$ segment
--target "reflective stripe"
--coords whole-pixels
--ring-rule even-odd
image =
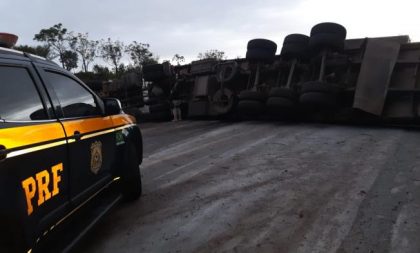
[[[43,140],[40,138],[46,135],[51,135],[57,137],[54,131],[48,133],[48,130],[51,130],[50,126],[47,126],[46,130],[42,130],[47,125],[35,125],[37,126],[18,127],[19,131],[13,139],[13,141],[9,141],[12,139],[12,131],[14,128],[9,129],[5,129],[0,130],[0,144],[6,146],[6,152],[11,149],[20,149],[12,152],[7,153],[6,159],[38,151],[76,142],[76,140],[70,136],[69,138],[65,139],[63,134],[62,139],[54,142],[54,139]],[[135,126],[135,124],[128,125],[118,127],[83,135],[82,134],[81,140],[92,138],[102,135],[111,133]],[[18,148],[28,146],[35,145],[38,143],[43,143],[33,147],[23,148],[21,149]],[[38,135],[37,138],[31,135]],[[9,133],[4,134],[5,130]],[[51,140],[50,143],[44,143]],[[1,143],[9,144],[7,146]],[[20,146],[16,146],[17,144],[21,144]],[[60,125],[61,132],[63,131]],[[32,136],[32,138],[27,137]],[[29,142],[34,141],[36,142]]]
[[[11,152],[7,154],[7,158],[15,157],[29,153],[38,151],[51,148],[54,147],[66,144],[68,142],[65,140],[61,140],[63,141],[59,141],[47,144],[41,145],[34,147],[23,149]]]
[[[68,137],[71,137],[76,131],[80,133],[81,135],[88,134],[101,131],[105,129],[111,129],[115,126],[112,121],[110,117],[101,117],[99,118],[94,118],[80,119],[67,121],[63,121],[62,123],[66,132]]]
[[[129,124],[131,125],[127,125],[115,128],[115,131],[119,131],[125,129],[125,128],[129,128],[137,125],[135,124]]]
[[[117,125],[122,125],[135,124],[136,122],[135,118],[132,116],[125,114],[120,114],[122,115],[117,115],[111,116],[111,118],[114,123],[114,125],[119,126]]]
[[[83,135],[81,138],[81,140],[87,139],[102,135],[114,132],[117,130],[113,129],[110,129],[108,130],[102,131],[90,134]]]

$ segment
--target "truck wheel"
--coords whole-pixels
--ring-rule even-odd
[[[311,38],[313,35],[320,34],[328,33],[332,34],[336,34],[344,39],[346,36],[346,32],[347,34],[345,27],[339,24],[330,22],[323,22],[325,23],[320,23],[316,25],[311,29],[311,34],[310,32]]]
[[[277,49],[277,44],[274,42],[270,40],[264,39],[253,39],[248,42],[247,49],[264,49],[273,54],[275,54],[275,53]]]
[[[272,88],[269,93],[269,97],[282,97],[286,98],[295,99],[296,97],[296,95],[294,91],[290,89],[286,88],[278,87],[274,87],[276,88]]]
[[[294,108],[295,106],[295,101],[289,98],[281,97],[269,97],[266,104],[267,106],[267,108],[271,108],[270,110],[270,112],[272,108],[273,110],[282,108],[283,109],[290,108]]]
[[[266,103],[267,108],[270,113],[273,114],[291,110],[292,109],[296,106],[297,97],[295,92],[292,90],[287,88],[281,87],[275,87],[270,90],[269,97]]]
[[[322,50],[323,49],[328,48],[326,49],[331,49],[338,52],[343,51],[344,47],[344,39],[343,39],[335,34],[330,34],[324,33],[326,34],[319,34],[315,35],[310,39],[309,46],[312,50],[317,52]]]
[[[309,92],[302,94],[299,99],[299,102],[306,107],[315,108],[325,109],[333,107],[337,106],[336,105],[336,96],[330,93],[320,92]]]
[[[341,25],[334,23],[321,23],[314,26],[311,30],[311,35],[309,43],[310,48],[315,51],[319,51],[325,49],[332,49],[338,51],[342,51],[344,48],[344,43],[346,36],[346,29]]]
[[[230,89],[224,88],[222,96],[222,89],[219,89],[213,96],[212,102],[213,106],[213,110],[215,111],[220,115],[222,115],[230,113],[233,109],[236,101],[236,97],[235,96]]]
[[[124,163],[123,161],[124,166],[121,179],[122,193],[125,200],[129,201],[133,201],[137,199],[141,196],[142,191],[142,187],[140,171],[139,166],[139,160],[137,156],[136,148],[134,144],[130,142],[127,143],[127,148],[124,155]]]
[[[310,107],[323,108],[334,107],[337,103],[337,97],[340,91],[340,89],[338,85],[332,83],[328,83],[316,81],[311,82],[307,82],[302,85],[301,89],[301,93],[299,101],[302,105]]]
[[[246,55],[246,59],[257,62],[264,62],[269,63],[273,61],[274,61],[275,54],[265,49],[258,49],[254,48],[256,49],[248,49]]]
[[[309,82],[303,83],[301,87],[301,93],[314,92],[332,93],[333,94],[339,93],[341,89],[340,88],[337,84],[324,82],[315,81],[311,81]]]
[[[283,46],[281,51],[281,55],[285,60],[296,58],[300,59],[305,57],[308,51],[309,37],[305,35],[301,34],[291,34],[287,36],[286,36],[284,40]]]
[[[243,100],[238,103],[238,110],[241,114],[246,115],[256,116],[262,114],[264,110],[264,105],[262,102],[254,100]]]
[[[263,92],[253,91],[245,90],[241,92],[240,91],[239,98],[241,100],[253,100],[263,102],[265,102],[266,98],[265,94],[261,93]]]
[[[246,59],[253,61],[262,62],[270,62],[274,60],[275,55],[277,48],[277,44],[272,41],[265,39],[253,39],[248,42],[247,48]]]
[[[238,71],[238,63],[234,61],[231,62],[217,65],[216,65],[215,69],[216,73],[216,78],[218,82],[228,82],[234,78]]]

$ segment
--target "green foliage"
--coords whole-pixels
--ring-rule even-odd
[[[34,39],[35,41],[44,42],[50,49],[50,55],[52,59],[59,57],[60,62],[61,62],[63,67],[66,67],[63,62],[68,61],[63,59],[63,54],[68,48],[68,36],[67,29],[63,27],[61,23],[60,23],[46,29],[42,29],[38,34],[35,34]]]
[[[150,45],[145,43],[134,41],[126,47],[122,41],[109,39],[99,41],[89,39],[88,33],[75,33],[67,29],[60,22],[49,28],[41,29],[38,33],[34,35],[34,40],[43,43],[43,45],[34,47],[22,45],[14,48],[27,52],[45,57],[49,59],[57,59],[62,65],[62,67],[68,70],[73,70],[77,68],[80,60],[81,72],[76,74],[87,80],[92,78],[104,80],[108,80],[121,77],[125,72],[132,72],[141,73],[141,66],[152,64],[157,64],[159,59],[150,50]],[[112,71],[106,67],[95,64],[91,73],[88,67],[95,63],[96,57],[99,57],[112,66]],[[126,66],[121,62],[126,52],[134,64]],[[177,54],[175,60],[179,64],[185,60],[185,58]],[[83,71],[87,75],[82,75]]]
[[[172,61],[177,63],[178,66],[182,64],[181,63],[185,62],[185,57],[178,54],[175,54],[173,58],[172,57]]]
[[[107,68],[109,67],[98,65],[94,65],[93,68],[93,72],[97,77],[98,79],[103,80],[109,80],[114,78],[114,74]]]
[[[14,49],[20,51],[36,55],[49,59],[50,59],[50,50],[48,46],[47,45],[39,46],[19,45],[17,46],[15,46]]]
[[[121,60],[125,51],[124,49],[125,49],[123,42],[116,40],[117,41],[112,41],[109,37],[106,41],[102,41],[100,45],[100,54],[103,59],[114,67],[115,73],[118,78],[120,75],[119,69],[120,63]]]
[[[70,37],[70,46],[74,51],[78,53],[82,62],[82,68],[84,72],[88,72],[89,68],[89,66],[94,60],[96,56],[99,43],[99,41],[91,40],[89,40],[88,35],[88,33],[78,33],[77,35],[73,35],[71,32]]]
[[[62,59],[63,62],[62,62],[66,69],[67,70],[69,71],[78,67],[77,62],[78,64],[78,55],[76,52],[68,50],[67,50],[63,52]]]
[[[225,56],[225,52],[215,49],[210,49],[212,50],[207,50],[207,51],[203,53],[199,53],[197,57],[197,58],[201,60],[206,59],[222,60],[228,58]]]
[[[139,43],[135,41],[132,42],[132,43],[127,46],[126,51],[130,56],[131,60],[133,61],[136,66],[145,65],[155,64],[158,63],[158,58],[154,57],[153,53],[149,50],[150,45],[149,44]]]
[[[93,72],[87,72],[81,71],[75,74],[78,78],[85,82],[86,82],[94,80],[107,80],[109,79],[104,79],[98,78],[98,76]]]

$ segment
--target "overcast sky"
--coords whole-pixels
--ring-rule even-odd
[[[245,55],[247,40],[260,37],[274,40],[278,45],[280,50],[283,39],[287,34],[294,33],[309,34],[311,27],[317,23],[327,21],[339,22],[347,28],[349,38],[408,34],[415,41],[420,41],[420,0],[410,0],[391,1],[383,0],[273,0],[258,1],[254,0],[129,0],[124,1],[98,0],[26,0],[1,0],[0,32],[11,32],[20,36],[18,44],[34,44],[33,37],[40,29],[49,27],[60,22],[71,31],[80,32],[88,32],[92,39],[100,39],[109,37],[123,41],[127,44],[134,40],[151,44],[151,51],[158,55],[161,60],[171,59],[174,54],[184,55],[189,61],[195,59],[198,53],[211,49],[218,49],[226,52],[227,56],[231,58]]]

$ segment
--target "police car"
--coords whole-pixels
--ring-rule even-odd
[[[136,200],[141,194],[141,180],[139,166],[142,161],[142,136],[134,118],[122,112],[121,105],[117,99],[101,99],[80,80],[54,63],[43,58],[6,48],[12,46],[18,37],[0,32],[0,122],[0,252],[39,252],[68,250],[105,214],[121,200]]]

